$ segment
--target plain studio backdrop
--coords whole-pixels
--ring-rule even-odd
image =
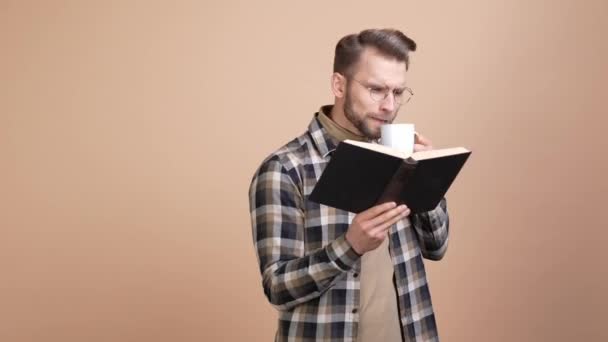
[[[305,130],[316,109],[333,101],[329,87],[334,45],[341,36],[368,28],[397,27],[415,39],[420,49],[413,55],[409,83],[416,93],[396,122],[411,122],[438,147],[467,146],[474,153],[447,195],[451,218],[451,241],[445,260],[426,263],[440,334],[444,341],[608,341],[608,274],[605,249],[608,239],[606,216],[607,164],[608,2],[604,0],[462,1],[269,2],[125,1],[35,1],[0,0],[0,341],[270,341],[274,337],[276,313],[263,294],[252,242],[247,192],[251,177],[264,156]]]

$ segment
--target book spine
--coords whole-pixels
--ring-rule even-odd
[[[397,203],[397,205],[404,204],[404,200],[402,194],[411,176],[415,170],[417,165],[417,161],[411,158],[408,158],[403,161],[391,179],[388,183],[383,193],[376,202],[376,204],[379,204],[393,201]]]

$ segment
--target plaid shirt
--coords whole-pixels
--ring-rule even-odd
[[[312,202],[307,199],[337,145],[315,116],[306,132],[287,144],[265,159],[253,177],[249,193],[253,238],[260,268],[264,292],[269,301],[278,309],[278,329],[275,341],[353,341],[357,340],[360,257],[345,239],[345,234],[355,214]],[[394,281],[404,341],[438,341],[437,329],[424,267],[423,258],[438,260],[442,258],[447,247],[449,221],[444,198],[436,209],[401,220],[389,230],[389,248],[395,274]]]

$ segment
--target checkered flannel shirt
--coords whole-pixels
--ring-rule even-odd
[[[249,190],[250,208],[253,238],[265,295],[278,311],[278,328],[275,341],[353,341],[357,339],[359,292],[360,257],[345,239],[345,234],[355,214],[308,201],[308,197],[337,145],[318,120],[315,115],[306,132],[287,144],[265,159],[253,177]],[[449,221],[445,199],[435,209],[426,213],[416,214],[398,222],[389,229],[389,248],[394,270],[394,281],[404,341],[439,341],[423,259],[440,260],[447,249]]]

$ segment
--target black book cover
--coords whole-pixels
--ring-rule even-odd
[[[380,203],[394,201],[400,204],[404,203],[411,209],[412,213],[417,213],[432,210],[437,206],[447,191],[471,153],[467,152],[420,160],[418,161],[412,158],[402,158],[347,143],[341,142],[333,153],[332,158],[326,167],[317,184],[310,195],[309,199],[315,202],[351,212],[358,213]]]

